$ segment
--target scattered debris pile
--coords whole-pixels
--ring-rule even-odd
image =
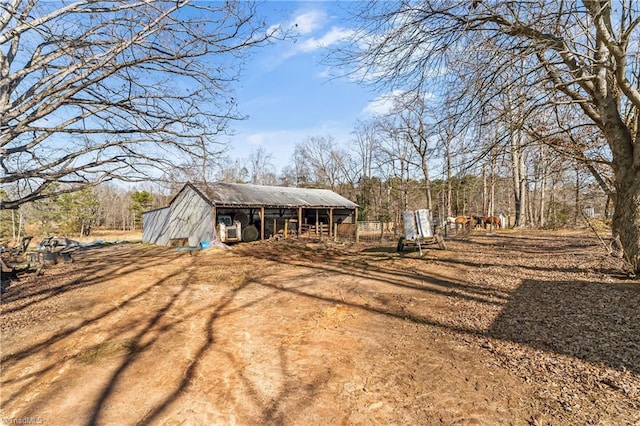
[[[79,242],[67,238],[53,237],[47,237],[42,240],[35,249],[29,250],[28,248],[33,238],[31,235],[27,237],[23,237],[19,245],[12,247],[0,246],[0,264],[2,271],[2,291],[6,290],[6,285],[12,280],[16,279],[20,275],[34,272],[37,274],[41,274],[46,266],[53,265],[57,263],[61,260],[65,262],[73,262],[71,254],[82,246]]]

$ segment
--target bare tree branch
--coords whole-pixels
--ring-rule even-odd
[[[165,172],[166,167],[216,155],[220,150],[216,137],[227,131],[232,120],[241,119],[232,92],[232,84],[238,79],[243,58],[248,49],[262,45],[275,36],[258,17],[253,2],[229,2],[211,3],[149,0],[133,2],[80,0],[65,4],[32,0],[14,0],[0,6],[0,163],[3,173],[0,183],[9,195],[0,208],[17,208],[20,204],[68,191],[69,187],[58,186],[56,191],[45,191],[52,181],[67,182],[76,189],[113,179],[141,181]]]
[[[636,269],[640,272],[640,118],[640,33],[640,4],[634,1],[584,0],[580,3],[557,0],[538,0],[519,2],[505,0],[476,2],[443,0],[412,1],[404,0],[395,2],[370,2],[364,7],[355,5],[359,25],[351,44],[334,52],[333,62],[346,68],[346,74],[364,83],[419,92],[431,91],[452,102],[458,102],[466,120],[506,130],[518,150],[523,148],[524,126],[540,114],[552,115],[562,108],[562,116],[573,116],[573,127],[589,124],[600,133],[610,154],[610,162],[614,176],[615,197],[614,232],[620,232],[622,244]],[[578,143],[570,150],[571,156],[583,158],[586,165],[604,164],[599,158],[597,138],[592,138],[592,144]],[[535,134],[550,143],[568,138],[549,138],[558,128],[545,128]],[[519,158],[513,162],[522,165],[521,153],[514,152]]]

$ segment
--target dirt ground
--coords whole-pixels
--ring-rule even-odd
[[[415,252],[397,254],[394,243],[357,245],[293,240],[259,242],[193,252],[141,244],[119,244],[78,251],[74,263],[52,266],[40,277],[30,276],[11,283],[2,297],[0,326],[2,342],[1,402],[0,415],[5,423],[26,420],[44,424],[158,424],[169,425],[336,424],[511,424],[522,425],[571,424],[640,425],[640,281],[624,273],[617,260],[606,256],[599,240],[590,235],[546,232],[515,233],[507,231],[492,235],[477,231],[466,239],[450,240],[446,252],[429,245],[422,258]]]

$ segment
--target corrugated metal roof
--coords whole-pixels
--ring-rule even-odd
[[[205,186],[200,184],[196,186],[214,205],[222,207],[268,207],[289,208],[302,207],[355,209],[358,205],[334,192],[326,189],[315,189],[269,186],[245,184],[219,183],[210,183]]]

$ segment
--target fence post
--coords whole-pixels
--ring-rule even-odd
[[[355,242],[358,243],[359,243],[359,229],[358,222],[356,219],[355,223],[356,227],[355,228]]]

